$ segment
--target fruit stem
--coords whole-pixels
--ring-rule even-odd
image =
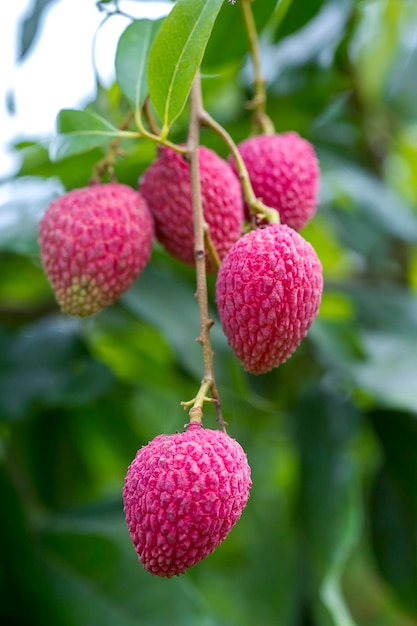
[[[233,139],[223,126],[218,123],[208,112],[201,108],[199,114],[199,120],[201,125],[205,127],[210,128],[220,136],[226,144],[230,151],[235,161],[243,191],[244,199],[252,215],[261,222],[265,221],[269,223],[279,223],[280,220],[278,211],[266,206],[254,193],[247,168]]]
[[[140,137],[145,138],[170,148],[176,152],[184,155],[188,152],[185,147],[175,144],[159,135],[155,135],[154,133],[146,131],[146,130],[142,125],[139,129]]]
[[[267,134],[273,134],[275,131],[274,126],[266,111],[266,105],[267,99],[266,95],[265,82],[262,73],[259,46],[259,41],[255,22],[250,0],[241,0],[240,4],[247,33],[254,72],[254,86],[255,94],[252,100],[246,104],[248,108],[253,110],[253,123],[255,128],[262,133]]]
[[[205,236],[206,226],[203,213],[198,155],[200,128],[199,113],[202,108],[202,101],[200,75],[198,73],[192,85],[190,97],[190,117],[187,141],[187,154],[190,164],[191,189],[192,195],[194,234],[194,246],[197,290],[196,295],[199,309],[200,325],[200,335],[198,339],[203,349],[204,376],[198,393],[189,414],[191,421],[201,421],[203,412],[202,407],[207,398],[207,394],[210,390],[216,406],[217,419],[221,428],[225,433],[225,424],[222,417],[219,398],[214,377],[213,352],[210,339],[210,329],[213,323],[209,315],[206,271]]]
[[[214,402],[214,400],[206,395],[211,389],[213,380],[209,379],[203,379],[196,397],[193,400],[185,402],[181,402],[181,404],[185,409],[191,406],[189,413],[190,423],[194,422],[201,423],[203,415],[203,405],[205,401]]]
[[[220,269],[221,261],[216,249],[210,236],[209,226],[205,223],[204,230],[204,236],[205,246],[211,261],[213,267],[216,272]]]
[[[162,136],[157,128],[155,122],[155,128],[153,125],[150,116],[151,114],[149,110],[147,110],[145,105],[145,113],[148,122],[151,128],[151,132],[146,129],[143,124],[141,115],[141,111],[136,110],[135,115],[135,122],[141,138],[145,138],[160,144],[164,145],[181,154],[187,154],[187,149],[182,146],[175,144],[170,141],[164,136]]]

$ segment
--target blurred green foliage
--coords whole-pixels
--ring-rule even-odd
[[[324,265],[325,289],[321,311],[308,336],[290,360],[276,370],[259,378],[245,374],[226,344],[213,304],[213,277],[209,283],[217,380],[229,433],[245,447],[252,469],[253,487],[246,511],[226,541],[207,559],[176,580],[155,579],[142,569],[131,545],[122,512],[121,491],[126,469],[139,447],[161,432],[180,430],[187,419],[179,403],[194,396],[202,374],[194,272],[169,258],[156,243],[151,263],[121,301],[89,320],[79,321],[60,314],[39,263],[36,226],[49,201],[63,191],[88,184],[94,163],[106,153],[103,147],[52,161],[46,144],[28,139],[15,146],[21,165],[13,178],[3,182],[13,200],[0,208],[0,443],[1,447],[0,620],[1,625],[108,626],[276,626],[411,626],[417,624],[417,40],[417,5],[415,0],[254,0],[253,9],[261,36],[262,59],[268,90],[268,111],[278,131],[294,129],[314,143],[322,168],[321,201],[316,218],[302,233],[315,247]],[[203,61],[203,89],[206,106],[238,142],[251,132],[251,118],[245,104],[252,96],[252,72],[239,7],[223,4]],[[126,156],[116,166],[117,179],[133,186],[155,155],[151,142],[123,140]],[[87,115],[101,115],[113,128],[122,120],[128,106],[117,84],[108,90],[99,84]],[[174,142],[186,139],[187,112],[178,117],[170,136]],[[226,157],[227,152],[217,136],[203,130],[202,141]],[[21,55],[29,48],[34,35],[27,21],[22,33]],[[45,2],[37,2],[31,28],[36,30]],[[204,423],[216,427],[214,413],[208,407]]]

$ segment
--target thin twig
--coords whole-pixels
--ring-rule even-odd
[[[204,374],[200,389],[190,410],[190,421],[201,422],[203,412],[202,407],[207,398],[207,392],[211,392],[216,405],[217,418],[221,429],[225,432],[225,424],[221,412],[220,403],[214,377],[213,352],[210,339],[210,328],[214,324],[209,315],[206,272],[205,237],[205,224],[202,203],[198,153],[200,128],[200,112],[202,108],[202,101],[200,77],[198,73],[195,79],[190,93],[190,118],[187,145],[187,152],[190,164],[191,187],[192,193],[194,233],[194,245],[197,291],[196,295],[199,309],[200,325],[200,335],[198,339],[202,346],[204,367]]]
[[[217,251],[211,238],[209,228],[207,224],[205,224],[204,229],[204,233],[205,247],[213,269],[216,273],[219,269],[221,264],[221,261]]]
[[[259,46],[259,41],[250,0],[241,0],[240,4],[248,37],[249,45],[254,71],[254,88],[255,94],[252,100],[246,105],[253,110],[253,121],[258,130],[266,134],[273,134],[275,131],[273,123],[266,113],[266,99],[265,81],[262,74]]]
[[[235,161],[239,177],[241,181],[243,191],[244,199],[249,209],[251,214],[255,216],[259,221],[265,221],[269,223],[275,223],[279,222],[279,213],[275,210],[265,205],[255,194],[250,180],[248,171],[236,144],[233,139],[223,126],[210,116],[211,115],[201,107],[199,115],[200,125],[210,128],[221,137],[229,149]]]

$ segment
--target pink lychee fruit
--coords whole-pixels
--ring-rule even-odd
[[[144,173],[140,185],[140,189],[155,219],[157,238],[170,254],[184,263],[193,266],[195,262],[193,219],[190,172],[189,164],[184,156],[167,147],[161,147],[158,157]],[[243,201],[240,183],[234,174],[229,164],[210,149],[200,145],[198,151],[202,201],[204,217],[212,243],[221,260],[233,244],[241,236],[244,217]],[[209,272],[216,271],[206,251],[206,267]]]
[[[71,315],[83,317],[93,314],[116,301],[131,285],[143,269],[150,258],[154,233],[153,219],[145,201],[137,191],[128,186],[116,183],[94,185],[70,191],[52,202],[48,207],[40,223],[39,242],[42,263],[61,309]]]
[[[254,136],[238,144],[239,151],[248,170],[250,180],[255,194],[266,205],[278,211],[281,223],[286,224],[298,231],[303,228],[316,212],[318,200],[320,171],[318,161],[312,144],[299,136],[295,131],[281,134]],[[237,175],[237,169],[234,159],[229,156],[229,162]],[[247,210],[246,217],[250,218]]]
[[[282,364],[295,350],[307,333],[319,309],[323,287],[322,266],[313,247],[299,234],[287,225],[274,224],[248,232],[233,246],[224,260],[217,276],[216,289],[216,301],[223,330],[231,347],[248,372],[256,374],[264,373]]]
[[[239,518],[248,500],[251,483],[250,470],[245,453],[238,442],[222,431],[206,429],[197,423],[190,423],[184,432],[168,435],[159,435],[138,451],[128,470],[123,491],[124,508],[128,528],[139,559],[145,569],[154,575],[168,578],[182,573],[206,557],[223,541]]]

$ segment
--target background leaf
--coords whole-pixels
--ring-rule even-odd
[[[219,67],[228,65],[234,63],[240,66],[248,51],[247,35],[244,31],[241,9],[238,3],[232,6],[228,2],[224,2],[214,25],[203,59],[203,72],[207,70],[209,72],[216,71]],[[253,2],[251,6],[256,24],[259,31],[263,30],[273,14],[277,4],[276,0],[264,0],[261,2]],[[233,29],[234,36],[230,38],[230,34]]]
[[[370,421],[381,446],[383,457],[382,467],[376,477],[372,487],[371,533],[375,557],[383,577],[392,587],[396,595],[414,616],[417,616],[417,602],[415,592],[417,584],[417,500],[415,488],[417,480],[417,470],[415,462],[415,453],[417,446],[417,413],[375,410],[370,413]]]
[[[134,108],[136,112],[139,112],[144,102],[148,92],[147,83],[147,64],[149,52],[155,36],[163,20],[151,21],[153,20],[136,20],[129,25],[120,38],[118,43],[115,62],[116,73],[116,77],[120,87]]]
[[[362,220],[367,218],[375,222],[375,226],[391,235],[412,243],[417,242],[417,215],[409,204],[382,182],[368,173],[346,164],[339,169],[334,167],[325,170],[322,177],[321,197],[323,204],[340,205],[351,213],[358,212],[355,216],[356,225],[360,225]],[[395,211],[395,219],[392,218]]]
[[[33,3],[32,10],[30,14],[26,16],[22,23],[20,47],[18,55],[18,60],[23,60],[24,58],[30,50],[32,46],[39,29],[39,24],[46,8],[56,0],[35,0]]]
[[[158,620],[161,624],[213,626],[224,623],[212,614],[197,586],[184,577],[171,580],[150,578],[138,563],[136,555],[132,549],[125,524],[120,515],[121,500],[108,503],[107,507],[98,507],[94,510],[80,510],[75,513],[50,521],[44,528],[41,536],[42,558],[52,587],[54,600],[65,614],[69,625],[86,626],[98,618],[101,624],[110,626],[116,622],[122,626],[135,626],[140,622],[148,623]],[[184,597],[190,598],[185,607],[182,601]],[[94,581],[92,585],[84,585],[87,580]],[[160,603],[161,595],[166,599]]]
[[[337,626],[354,626],[354,621],[350,616],[343,599],[341,583],[344,568],[359,536],[358,494],[354,467],[349,456],[360,426],[357,411],[350,403],[331,393],[319,389],[310,392],[301,400],[296,413],[296,432],[301,454],[302,485],[300,496],[300,518],[301,532],[310,565],[309,569],[318,624],[331,624]],[[326,523],[326,519],[332,519],[331,529]],[[318,428],[321,437],[315,436]],[[316,496],[320,492],[320,502]]]
[[[33,404],[41,399],[48,406],[71,406],[83,404],[100,395],[111,386],[112,380],[111,372],[103,365],[91,360],[78,335],[78,325],[77,320],[66,318],[54,320],[46,319],[26,327],[24,331],[7,342],[7,348],[3,347],[0,363],[2,374],[0,381],[0,416],[11,419],[22,418]]]

